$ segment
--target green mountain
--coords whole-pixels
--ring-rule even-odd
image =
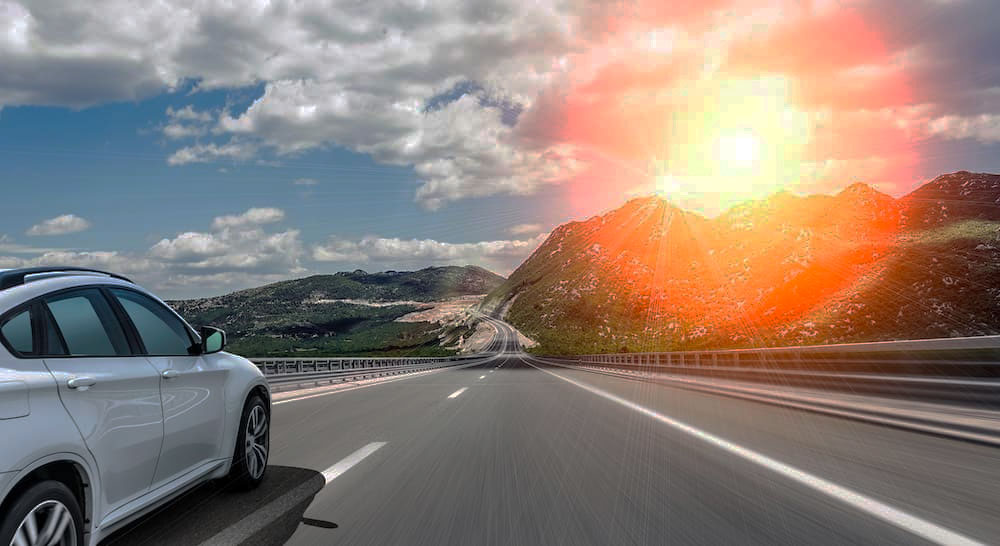
[[[170,302],[173,307],[192,324],[217,326],[227,331],[230,351],[247,356],[304,356],[397,354],[428,355],[449,353],[440,346],[439,338],[450,335],[440,324],[427,322],[396,322],[397,318],[428,307],[421,304],[463,296],[486,294],[500,285],[505,278],[475,266],[429,267],[418,271],[369,273],[360,270],[285,281],[215,297]]]
[[[765,200],[745,203],[712,220],[677,208],[659,197],[636,199],[604,215],[560,226],[484,303],[484,308],[497,310],[548,353],[579,353],[835,343],[1000,333],[1000,175],[960,172],[939,177],[899,200],[858,183],[835,195],[798,196],[782,192]]]

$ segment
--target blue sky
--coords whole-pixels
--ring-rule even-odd
[[[123,256],[144,257],[155,243],[188,232],[209,232],[215,217],[240,214],[252,208],[277,208],[285,213],[281,220],[266,223],[264,234],[297,230],[304,251],[294,266],[258,274],[219,275],[185,287],[150,275],[170,297],[211,294],[227,289],[289,276],[363,268],[371,270],[415,268],[431,265],[475,263],[506,274],[520,263],[542,232],[572,215],[568,208],[540,202],[536,196],[495,196],[467,199],[433,211],[414,200],[420,181],[412,167],[381,164],[369,155],[330,145],[289,156],[264,153],[249,160],[222,158],[204,163],[172,165],[166,161],[178,146],[163,134],[171,109],[210,112],[245,109],[264,92],[259,85],[244,88],[195,92],[187,89],[161,94],[138,102],[117,102],[80,109],[40,106],[14,106],[0,110],[0,153],[6,195],[0,208],[0,254],[29,262],[44,251],[115,252]],[[359,252],[328,262],[311,259],[308,248],[330,242],[331,238],[354,242],[369,238],[429,241],[456,245],[489,242],[524,242],[515,249],[494,252],[482,249],[414,253],[405,245],[396,253],[368,257]],[[28,235],[33,226],[60,215],[73,215],[85,221],[88,227],[76,232],[71,228],[48,235]],[[141,279],[148,273],[138,266],[135,277]],[[77,262],[80,256],[62,254]],[[452,100],[454,93],[437,100]]]
[[[289,215],[287,224],[301,229],[308,240],[318,241],[332,235],[352,237],[383,233],[408,237],[453,239],[457,242],[474,242],[497,236],[513,225],[564,218],[567,211],[532,206],[533,198],[474,199],[433,211],[420,207],[413,197],[420,180],[411,167],[380,164],[367,155],[332,146],[288,157],[263,154],[250,161],[222,159],[208,163],[170,166],[165,159],[177,148],[161,134],[167,108],[192,107],[202,112],[244,108],[263,91],[254,87],[240,90],[166,94],[136,103],[117,103],[76,110],[54,107],[12,107],[0,111],[0,154],[12,192],[6,196],[0,232],[19,235],[44,218],[66,213],[78,214],[94,222],[89,230],[58,240],[70,246],[135,250],[181,231],[204,228],[218,215],[240,213],[252,207],[279,207]]]
[[[554,226],[616,207],[632,196],[655,192],[686,208],[708,214],[782,190],[831,194],[858,180],[898,197],[943,172],[996,170],[1000,149],[1000,39],[995,2],[732,0],[701,2],[539,2],[531,0],[344,2],[326,0],[186,3],[167,0],[138,9],[128,0],[97,0],[85,3],[0,0],[0,268],[59,263],[115,269],[170,297],[202,296],[323,271],[404,269],[445,264],[477,264],[506,275],[527,257]]]

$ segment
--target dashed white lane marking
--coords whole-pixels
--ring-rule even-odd
[[[467,386],[462,388],[449,395],[447,398],[452,399],[456,398],[460,395],[466,390],[467,390]]]
[[[364,446],[322,472],[323,484],[317,479],[311,479],[273,501],[246,516],[236,524],[220,532],[201,544],[201,546],[233,546],[244,543],[252,538],[281,516],[306,499],[315,495],[324,487],[388,443],[386,442],[373,442]]]
[[[953,545],[977,545],[982,544],[955,531],[947,529],[864,495],[850,489],[791,466],[655,411],[590,385],[576,381],[535,365],[525,360],[530,365],[553,376],[639,413],[645,415],[730,453],[780,474],[812,489],[825,494],[909,532],[938,544]]]
[[[326,484],[328,484],[373,453],[388,443],[386,442],[373,442],[364,446],[348,456],[322,472]]]
[[[483,375],[482,375],[477,379],[481,380],[485,378],[487,376]]]

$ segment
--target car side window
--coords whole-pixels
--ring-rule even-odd
[[[51,296],[45,299],[45,303],[55,323],[56,329],[69,356],[123,356],[130,355],[131,351],[121,326],[104,296],[98,289],[86,289]]]
[[[7,319],[0,328],[0,333],[10,348],[22,355],[31,355],[34,351],[34,337],[30,313],[28,309],[27,309]]]
[[[130,290],[110,289],[112,293],[121,305],[137,330],[147,354],[159,356],[177,356],[190,355],[193,342],[184,323],[166,307],[145,295]]]

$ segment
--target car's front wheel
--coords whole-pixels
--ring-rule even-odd
[[[21,546],[47,545],[68,546],[83,545],[83,519],[79,504],[69,488],[61,482],[50,480],[33,485],[22,493],[7,510],[7,514],[0,514],[0,545]]]
[[[241,489],[252,489],[258,486],[263,480],[267,465],[269,453],[269,435],[270,425],[267,405],[259,395],[254,394],[250,397],[245,405],[237,434],[237,441],[234,453],[232,465],[229,476],[234,486]]]

